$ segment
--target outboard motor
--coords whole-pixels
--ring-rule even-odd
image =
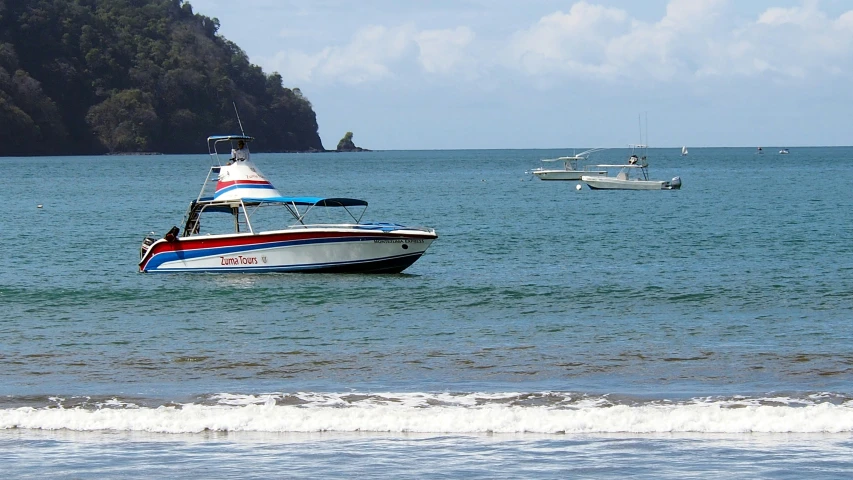
[[[680,178],[681,177],[677,176],[671,180],[670,184],[670,188],[673,189],[680,189],[682,183]]]
[[[143,257],[153,243],[158,239],[150,235],[145,237],[141,245],[140,250],[140,261]]]

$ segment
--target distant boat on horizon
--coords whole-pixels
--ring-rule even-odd
[[[779,151],[779,154],[789,154],[789,150],[786,148],[784,148]]]
[[[688,155],[688,151],[686,146],[683,146],[681,151],[681,155],[684,156]]]
[[[757,154],[763,154],[762,146],[761,148],[760,145],[757,149]]]

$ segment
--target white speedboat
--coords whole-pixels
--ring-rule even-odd
[[[590,189],[601,190],[671,190],[680,189],[681,185],[681,181],[680,177],[674,177],[671,181],[655,180],[649,180],[647,174],[646,167],[637,165],[599,165],[599,167],[612,168],[620,168],[619,172],[615,177],[607,176],[583,176],[582,181],[588,185]]]
[[[607,172],[603,170],[589,170],[583,169],[581,162],[586,162],[590,154],[603,150],[605,148],[595,148],[570,156],[566,156],[549,159],[543,159],[542,162],[563,162],[565,168],[548,168],[542,167],[529,171],[541,180],[552,180],[575,181],[580,180],[583,175],[591,176],[598,175],[604,176]]]
[[[209,151],[214,161],[199,195],[191,202],[180,228],[175,225],[164,237],[149,236],[144,239],[140,251],[139,271],[144,272],[205,272],[228,273],[263,272],[318,272],[399,273],[419,259],[438,236],[433,228],[409,227],[393,223],[370,223],[361,221],[368,204],[365,200],[333,197],[283,197],[250,160],[220,163],[217,147],[241,140],[248,142],[254,139],[243,134],[208,137]],[[311,222],[319,214],[323,214],[325,222]],[[290,224],[281,225],[282,214],[291,220]]]
[[[789,154],[789,150],[786,148],[784,148],[779,151],[779,154]]]
[[[599,190],[670,190],[681,189],[681,177],[674,177],[671,181],[657,180],[650,180],[648,176],[648,166],[645,145],[635,145],[627,164],[610,164],[594,165],[593,168],[599,168],[608,171],[619,170],[615,176],[582,176],[581,180],[588,185],[590,189]],[[643,151],[642,156],[638,156],[637,151]]]

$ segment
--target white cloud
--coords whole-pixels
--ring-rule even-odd
[[[445,28],[421,29],[410,22],[395,26],[375,25],[361,27],[344,43],[325,46],[317,51],[285,50],[261,62],[266,70],[279,71],[287,82],[347,83],[354,84],[424,77],[423,73],[464,81],[488,76],[498,68],[515,72],[544,87],[560,84],[569,78],[616,83],[632,81],[695,82],[709,77],[734,78],[770,75],[774,81],[799,81],[817,75],[850,75],[853,65],[853,9],[832,19],[821,10],[817,0],[806,0],[794,7],[770,7],[748,19],[733,15],[733,0],[671,0],[659,21],[639,21],[626,10],[601,5],[592,0],[574,2],[568,12],[558,11],[542,15],[538,20],[500,38],[481,36],[470,26],[456,25]]]
[[[852,29],[853,31],[853,9],[841,15],[835,23],[835,27],[843,31],[845,31],[849,34]]]
[[[312,54],[294,50],[282,50],[269,59],[260,59],[266,70],[277,71],[284,77],[286,83],[292,81],[315,81],[325,83],[337,82],[355,84],[375,81],[396,76],[390,65],[413,53],[415,30],[411,25],[390,27],[372,25],[362,28],[355,33],[348,44],[341,46],[330,46]]]
[[[267,72],[277,72],[282,75],[285,84],[304,83],[312,80],[312,73],[326,54],[325,52],[318,55],[312,55],[293,50],[284,50],[277,53],[271,58],[267,59],[261,58],[259,61]]]
[[[373,81],[389,77],[394,75],[388,64],[392,63],[400,59],[411,46],[414,31],[411,26],[406,25],[398,27],[389,28],[382,26],[368,26],[358,31],[349,44],[341,48],[331,48],[324,51],[325,55],[317,70],[320,77],[337,79],[346,83],[359,83]]]
[[[665,17],[657,24],[661,28],[676,31],[684,31],[691,32],[699,30],[706,30],[714,24],[722,13],[727,8],[728,0],[673,0],[667,5]]]
[[[601,61],[606,55],[609,39],[625,31],[629,26],[627,12],[619,9],[607,8],[582,2],[578,2],[572,6],[568,14],[560,11],[542,17],[536,24],[525,30],[517,32],[510,40],[510,44],[507,49],[507,66],[518,68],[530,75],[548,75],[556,73],[562,73],[571,75],[606,74],[612,73],[612,67]]]
[[[420,50],[419,61],[423,69],[429,73],[448,73],[469,61],[464,49],[473,41],[475,35],[468,27],[458,27],[454,29],[438,30],[425,30],[416,35],[415,40]]]
[[[624,10],[603,7],[582,1],[574,4],[568,13],[558,12],[544,16],[535,24],[513,36],[507,50],[507,65],[532,78],[549,78],[548,82],[536,82],[540,84],[555,84],[566,78],[586,79],[619,83],[629,81],[691,82],[711,76],[727,78],[770,75],[773,82],[800,81],[827,74],[839,75],[853,70],[853,10],[833,19],[821,11],[817,0],[806,0],[799,6],[788,8],[770,7],[743,26],[736,25],[730,13],[731,3],[727,0],[673,0],[668,3],[665,15],[657,22],[644,22],[634,19]]]
[[[666,15],[656,23],[642,22],[631,18],[627,11],[579,2],[574,4],[568,14],[560,12],[543,17],[537,24],[515,36],[508,50],[510,59],[528,74],[534,76],[558,73],[581,78],[591,77],[596,80],[623,81],[627,79],[666,80],[691,76],[695,70],[688,67],[707,44],[706,32],[713,32],[716,21],[727,4],[727,0],[672,0],[667,7]]]
[[[802,7],[785,8],[773,7],[768,9],[760,15],[756,23],[759,24],[775,26],[794,25],[799,25],[804,26],[811,25],[816,26],[825,21],[825,17],[818,9],[817,1],[812,0],[804,3]]]
[[[769,8],[760,14],[755,21],[748,23],[742,28],[727,33],[726,43],[722,45],[723,55],[717,54],[708,65],[716,74],[744,76],[769,75],[774,82],[800,81],[820,78],[825,75],[851,75],[853,48],[853,11],[846,12],[833,20],[820,10],[817,2],[810,0],[797,7],[787,8]]]
[[[332,83],[337,82],[355,84],[377,81],[398,76],[393,67],[408,60],[417,61],[423,71],[433,74],[444,74],[453,72],[470,61],[465,50],[475,37],[474,33],[467,27],[437,30],[417,30],[412,24],[397,27],[367,26],[357,31],[346,45],[327,47],[318,52],[310,54],[295,50],[280,51],[271,59],[261,59],[267,70],[280,72],[289,81],[314,81]]]

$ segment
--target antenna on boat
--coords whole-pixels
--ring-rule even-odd
[[[234,106],[236,116],[238,121],[238,124],[241,130],[241,134],[244,136],[245,136],[245,132],[244,132],[237,108],[235,102],[232,102],[233,108]]]
[[[640,143],[648,147],[649,144],[648,139],[648,128],[647,111],[642,114],[638,114],[638,124],[640,136]],[[644,131],[643,120],[644,120],[643,116],[645,116],[645,133]]]
[[[642,145],[643,141],[643,137],[642,122],[642,118],[641,114],[638,114],[638,127],[640,139],[640,142]]]

